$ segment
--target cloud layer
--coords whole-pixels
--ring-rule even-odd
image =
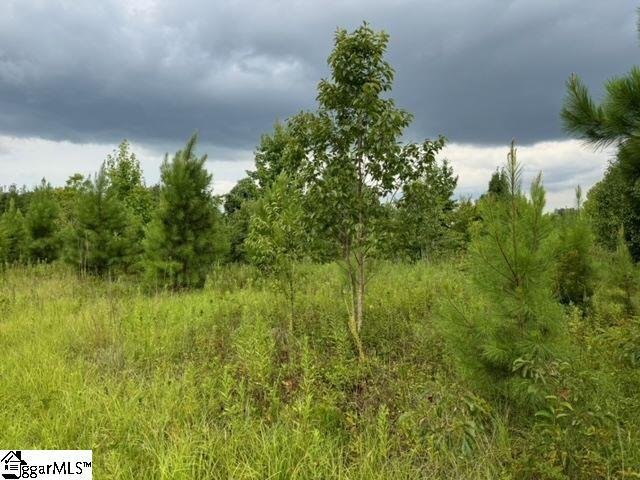
[[[4,0],[0,16],[0,132],[7,134],[76,141],[116,141],[126,136],[140,142],[179,142],[198,128],[206,141],[231,148],[253,148],[262,132],[268,131],[274,121],[314,105],[316,82],[326,74],[326,58],[332,47],[332,35],[338,25],[352,29],[364,20],[391,33],[389,57],[397,72],[395,95],[399,104],[415,113],[416,120],[409,135],[418,138],[443,133],[456,142],[505,143],[513,137],[524,143],[560,138],[558,115],[567,76],[575,70],[596,88],[612,75],[624,73],[638,56],[633,5],[587,0],[507,0],[392,0],[382,1],[360,0],[269,0],[107,0],[100,2],[79,2],[72,0]]]

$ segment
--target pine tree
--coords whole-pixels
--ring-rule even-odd
[[[74,215],[65,235],[65,257],[68,262],[76,266],[82,273],[103,274],[116,274],[128,269],[135,260],[132,251],[135,241],[135,231],[132,227],[131,213],[124,203],[120,201],[113,190],[109,188],[109,183],[104,164],[92,180],[86,180],[78,189],[75,199]]]
[[[8,210],[12,199],[15,203],[15,207],[21,211],[26,211],[29,195],[29,193],[25,186],[19,188],[15,183],[6,188],[0,186],[0,212],[4,212]]]
[[[226,242],[223,237],[221,213],[218,209],[218,201],[212,197],[210,190],[212,177],[204,167],[207,156],[197,157],[195,153],[198,134],[194,134],[188,142],[185,149],[177,152],[171,161],[166,157],[161,169],[161,187],[159,203],[151,222],[145,243],[147,274],[152,281],[173,288],[200,288],[204,286],[208,270],[216,258],[224,252]]]
[[[567,94],[561,114],[565,129],[570,133],[596,147],[613,146],[617,147],[617,155],[614,174],[619,176],[617,181],[623,181],[621,186],[612,191],[613,195],[607,199],[607,203],[615,202],[613,206],[617,213],[616,217],[621,220],[632,257],[636,261],[640,260],[640,191],[637,187],[640,176],[640,108],[638,108],[638,99],[640,95],[640,68],[634,66],[627,75],[610,79],[605,86],[606,93],[602,102],[598,105],[593,101],[587,88],[576,74],[572,75],[567,83]]]
[[[508,191],[504,198],[489,195],[479,203],[483,223],[475,234],[471,245],[473,274],[477,290],[477,296],[468,308],[454,306],[445,333],[451,340],[460,364],[472,380],[488,390],[516,402],[524,404],[544,398],[545,386],[551,362],[556,356],[563,328],[563,310],[553,297],[549,246],[550,218],[543,213],[545,197],[540,175],[532,182],[529,200],[521,191],[521,168],[516,159],[516,150],[512,144],[506,169]]]
[[[11,265],[24,260],[26,255],[26,245],[27,235],[24,218],[20,210],[16,206],[15,201],[12,197],[9,201],[7,210],[0,216],[0,262],[5,265]]]
[[[50,262],[58,258],[60,251],[59,219],[60,209],[51,186],[44,178],[40,185],[36,187],[31,197],[25,220],[28,240],[27,241],[27,250],[30,260],[38,262]]]
[[[566,304],[573,304],[585,309],[590,305],[594,290],[594,283],[595,271],[592,260],[592,249],[593,243],[591,229],[582,207],[582,190],[577,186],[576,193],[576,210],[560,218],[559,241],[555,256],[557,260],[556,275],[556,293],[561,303]]]

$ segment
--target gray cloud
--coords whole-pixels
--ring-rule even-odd
[[[230,149],[251,149],[277,118],[281,119],[314,105],[316,83],[327,74],[326,58],[332,48],[332,35],[338,25],[352,29],[364,19],[391,34],[389,57],[397,72],[394,94],[398,104],[416,114],[409,136],[416,139],[441,133],[458,142],[504,144],[513,137],[525,143],[562,137],[558,116],[567,76],[575,70],[599,93],[604,79],[626,72],[638,56],[634,7],[629,1],[616,4],[594,0],[481,0],[313,1],[187,0],[110,0],[99,2],[4,0],[0,15],[0,134],[80,142],[112,142],[125,137],[169,150],[199,128],[204,142]]]

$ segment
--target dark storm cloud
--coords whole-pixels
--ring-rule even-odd
[[[54,0],[5,0],[0,8],[0,134],[40,137],[78,142],[111,142],[126,137],[149,144],[175,145],[199,128],[203,141],[234,149],[251,149],[277,118],[283,119],[302,109],[313,107],[317,81],[327,74],[326,58],[331,49],[333,32],[338,25],[351,29],[366,19],[377,29],[386,29],[391,35],[389,58],[396,70],[396,102],[416,115],[409,135],[416,138],[443,133],[455,142],[506,143],[512,136],[525,143],[562,137],[557,117],[569,73],[576,71],[599,93],[603,80],[628,70],[639,54],[635,30],[635,5],[631,2],[604,2],[600,0],[508,1],[504,0],[446,1],[344,1],[156,0],[85,2]]]

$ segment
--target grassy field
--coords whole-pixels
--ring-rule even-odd
[[[566,388],[540,412],[517,411],[496,399],[482,397],[458,372],[441,333],[443,304],[474,294],[461,263],[435,265],[378,265],[370,287],[364,338],[368,360],[358,363],[345,322],[346,308],[338,266],[306,266],[297,297],[293,336],[288,329],[288,304],[275,286],[246,267],[224,267],[212,273],[203,291],[180,294],[143,292],[132,283],[81,278],[57,265],[6,270],[0,282],[0,444],[5,448],[36,449],[93,449],[95,478],[371,479],[459,478],[463,479],[580,478],[640,478],[640,370],[633,345],[628,340],[638,329],[636,320],[626,318],[612,299],[614,293],[600,290],[597,310],[585,319],[573,310],[566,311],[571,344],[561,370],[567,379]]]

